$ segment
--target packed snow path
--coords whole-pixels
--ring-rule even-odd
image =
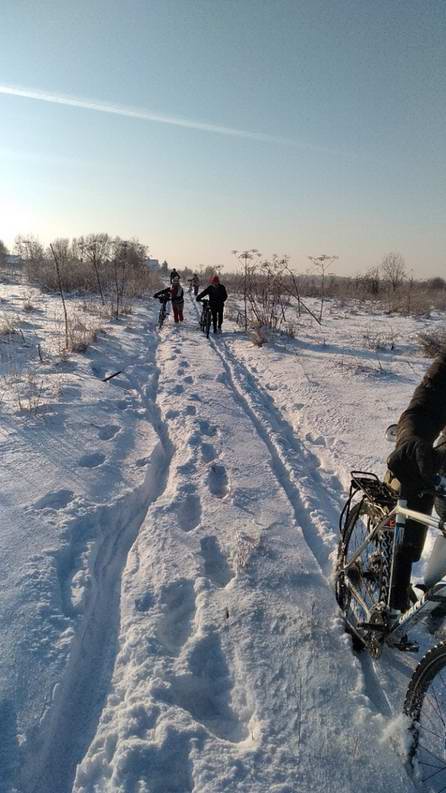
[[[94,740],[76,774],[75,793],[100,791],[207,792],[235,790],[283,793],[302,791],[376,789],[408,790],[411,785],[393,748],[380,742],[385,719],[364,694],[364,675],[337,618],[330,581],[330,561],[339,487],[292,434],[289,427],[224,343],[224,336],[207,341],[191,319],[182,328],[165,327],[160,335],[158,405],[173,449],[165,488],[148,510],[129,555],[123,582],[119,646],[110,693]]]
[[[296,432],[264,378],[237,351],[232,334],[206,339],[197,328],[195,306],[188,302],[184,326],[176,329],[169,320],[159,335],[145,308],[138,309],[129,323],[75,362],[68,362],[63,404],[23,435],[23,449],[12,435],[16,459],[29,465],[29,432],[35,432],[48,490],[24,478],[21,499],[27,505],[21,527],[27,542],[19,549],[12,533],[4,555],[4,632],[12,650],[3,659],[6,680],[17,677],[23,702],[8,710],[8,697],[3,697],[1,793],[174,793],[342,791],[412,790],[395,741],[383,737],[392,716],[398,714],[407,677],[406,662],[387,658],[378,664],[354,656],[338,616],[331,582],[332,562],[342,490],[338,476],[316,444]],[[19,641],[8,618],[18,590],[26,640]],[[22,581],[9,580],[12,558],[23,555]],[[119,368],[123,374],[104,385],[101,378]],[[15,521],[14,505],[7,486],[3,495]],[[95,382],[83,393],[86,375]]]

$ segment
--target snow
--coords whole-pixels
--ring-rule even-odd
[[[208,340],[198,331],[196,306],[187,298],[185,325],[175,328],[170,318],[160,332],[155,327],[157,305],[139,302],[132,315],[113,322],[101,317],[101,333],[84,354],[61,355],[58,299],[18,285],[0,286],[1,310],[22,329],[0,340],[2,397],[0,422],[2,456],[0,558],[0,793],[174,793],[342,791],[413,790],[406,768],[401,707],[414,659],[386,650],[379,661],[353,654],[335,603],[332,578],[340,511],[353,468],[382,472],[389,449],[384,437],[386,425],[396,421],[428,363],[416,350],[415,334],[444,318],[421,319],[374,316],[368,306],[351,307],[330,303],[321,329],[308,316],[298,319],[297,338],[277,337],[258,349],[228,320],[224,334]],[[24,301],[36,304],[23,321]],[[71,299],[70,310],[81,311],[81,301]]]

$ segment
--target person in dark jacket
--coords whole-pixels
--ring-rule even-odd
[[[172,280],[171,293],[172,306],[173,310],[175,323],[183,322],[184,293],[184,291],[180,283],[179,275]]]
[[[221,332],[224,309],[224,304],[228,295],[225,287],[220,282],[218,275],[215,275],[211,280],[210,285],[195,297],[199,301],[204,297],[209,296],[210,307],[212,316],[213,328],[214,333]]]
[[[170,282],[173,283],[173,280],[176,278],[180,278],[179,274],[176,270],[175,268],[171,271],[170,276]]]
[[[430,512],[433,506],[433,496],[429,494],[420,495],[421,491],[432,489],[434,476],[440,470],[444,470],[446,459],[446,351],[433,362],[422,381],[417,387],[407,408],[401,416],[398,423],[396,448],[388,458],[388,466],[391,472],[399,481],[409,507],[424,512]],[[392,591],[391,603],[394,609],[404,611],[410,606],[410,581],[412,564],[420,559],[426,535],[426,527],[413,521],[407,521],[404,532],[404,539],[398,550],[395,562],[395,585]],[[439,498],[436,503],[437,512],[443,517],[442,511],[446,513],[446,505]],[[441,433],[443,437],[434,449],[433,443]]]

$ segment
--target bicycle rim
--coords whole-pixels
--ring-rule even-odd
[[[211,316],[210,311],[209,311],[206,317],[206,335],[208,339],[211,325]]]
[[[374,513],[367,499],[362,499],[360,503],[356,504],[351,510],[342,535],[338,553],[336,596],[339,604],[344,613],[346,624],[360,642],[374,654],[379,654],[379,633],[371,632],[360,627],[361,623],[369,621],[371,613],[387,600],[389,588],[393,532],[384,530],[379,532],[372,541],[367,544],[358,558],[349,566],[359,548],[376,525],[379,519]]]
[[[409,756],[416,782],[420,784],[422,790],[431,793],[443,793],[446,789],[446,641],[430,650],[417,666],[409,685],[403,710],[410,719],[410,741]]]

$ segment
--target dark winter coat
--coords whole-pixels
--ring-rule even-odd
[[[184,291],[181,285],[173,285],[171,288],[171,299],[173,305],[184,305]]]
[[[171,284],[173,280],[176,276],[177,277],[179,278],[179,273],[175,270],[177,269],[173,269],[170,274],[170,280]]]
[[[202,291],[198,296],[197,294],[197,300],[201,300],[204,296],[209,296],[210,306],[213,307],[218,308],[222,307],[228,296],[226,289],[223,284],[210,284],[207,288]]]
[[[168,286],[167,288],[160,290],[152,296],[156,298],[167,301],[170,300],[171,294],[171,290]]]
[[[398,424],[397,447],[410,440],[416,438],[433,443],[443,429],[446,433],[446,353],[442,353],[431,365],[422,381],[415,391],[407,409],[403,412]]]

